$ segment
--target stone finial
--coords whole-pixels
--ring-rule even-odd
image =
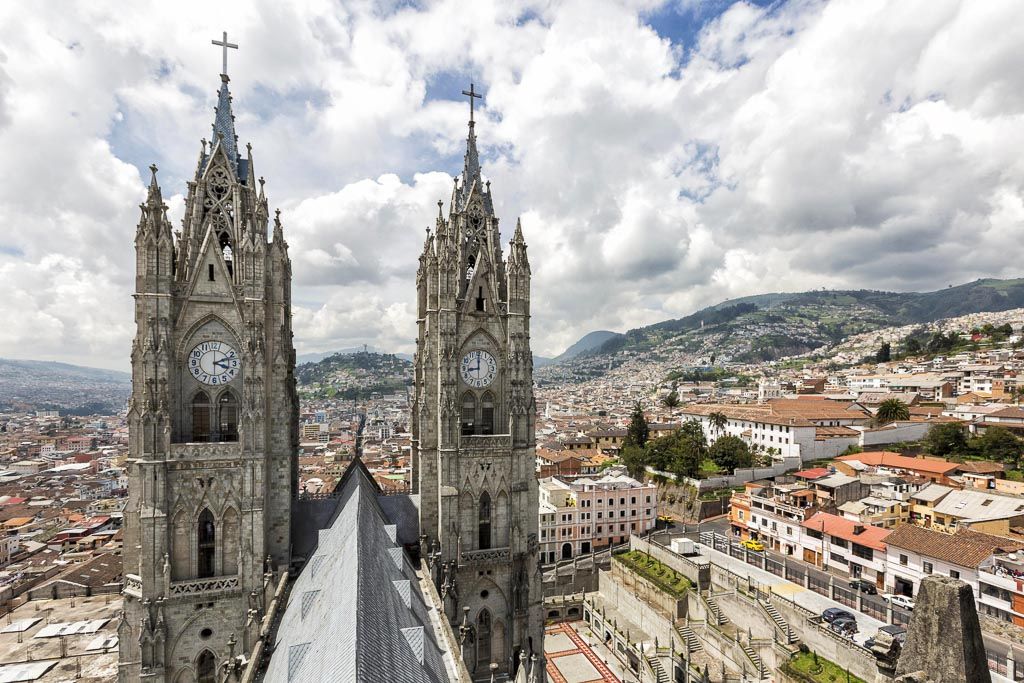
[[[959,580],[943,576],[929,576],[922,581],[904,647],[898,661],[896,671],[897,677],[920,673],[927,679],[938,681],[968,681],[972,683],[990,683],[991,679],[973,592],[969,585]]]

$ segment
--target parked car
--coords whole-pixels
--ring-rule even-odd
[[[908,610],[913,610],[915,606],[915,603],[913,599],[907,596],[895,594],[886,594],[882,597],[891,604]]]
[[[859,631],[856,621],[853,617],[839,616],[832,621],[829,626],[834,632],[845,635],[851,635],[855,634]]]
[[[764,545],[759,541],[755,539],[747,539],[741,542],[741,546],[745,548],[757,552],[763,552],[765,549]]]
[[[842,618],[851,620],[855,620],[855,616],[847,610],[840,608],[828,608],[822,613],[821,617],[826,623],[831,623],[838,618]]]
[[[876,586],[871,582],[861,578],[850,580],[849,585],[850,589],[858,590],[866,594],[875,595],[878,593]]]

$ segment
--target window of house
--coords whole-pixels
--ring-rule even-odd
[[[950,577],[954,579],[960,579],[960,572],[956,570],[950,570]]]
[[[922,566],[923,573],[931,575],[933,572],[933,567],[932,563],[927,561],[923,561]]]
[[[904,566],[908,565],[908,556],[904,554],[900,554],[899,557],[899,563]]]

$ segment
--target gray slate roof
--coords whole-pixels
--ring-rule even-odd
[[[295,582],[275,638],[275,646],[264,680],[270,683],[294,683],[300,681],[386,681],[390,683],[440,683],[449,681],[448,667],[455,665],[450,654],[442,651],[435,626],[438,611],[426,603],[416,574],[397,542],[397,530],[385,517],[377,498],[379,490],[361,462],[353,463],[340,484],[341,498],[331,524],[321,531],[318,547]]]

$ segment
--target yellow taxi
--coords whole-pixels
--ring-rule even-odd
[[[763,552],[765,549],[764,545],[759,541],[755,539],[747,539],[741,542],[741,546],[749,550],[757,552]]]

